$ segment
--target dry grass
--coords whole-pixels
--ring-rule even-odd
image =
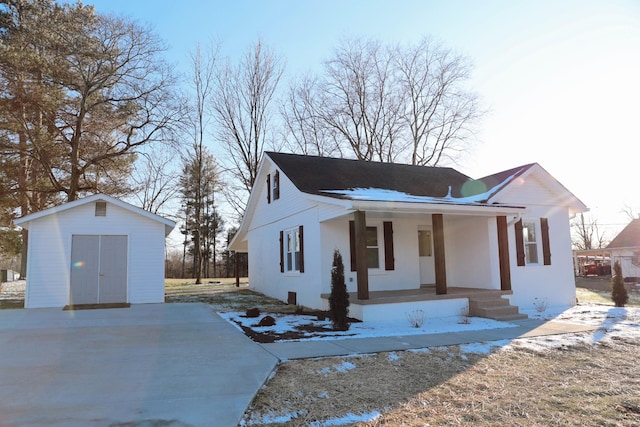
[[[297,414],[297,418],[281,424],[273,423],[269,426],[302,426],[338,418],[350,413],[357,414],[379,411],[383,414],[375,421],[350,425],[365,427],[394,426],[472,425],[477,426],[634,426],[640,424],[640,381],[636,359],[640,346],[637,342],[616,340],[604,345],[583,345],[539,353],[526,350],[499,351],[489,355],[461,354],[458,346],[441,348],[424,353],[410,351],[349,358],[331,358],[287,362],[282,365],[273,379],[258,393],[245,420],[247,424],[262,420],[265,415]],[[356,366],[347,371],[338,368],[346,362]]]
[[[182,302],[199,302],[208,304],[218,311],[243,311],[256,307],[265,312],[279,312],[290,313],[295,312],[297,307],[285,304],[281,301],[264,295],[249,289],[247,279],[241,279],[239,289],[235,285],[235,279],[202,279],[203,284],[195,285],[195,279],[165,279],[165,302],[173,303]]]

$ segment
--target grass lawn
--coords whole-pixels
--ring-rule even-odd
[[[598,289],[589,289],[580,287],[576,287],[576,298],[581,303],[592,303],[599,304],[614,305],[611,299],[611,295],[610,291]],[[629,300],[626,306],[631,307],[640,307],[640,291],[634,290],[628,290]]]

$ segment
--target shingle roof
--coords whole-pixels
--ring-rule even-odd
[[[510,177],[527,169],[529,165],[488,176],[476,181],[452,168],[446,167],[433,167],[322,157],[271,152],[266,153],[301,192],[339,198],[349,197],[341,194],[323,192],[323,190],[343,190],[361,188],[373,188],[391,190],[416,196],[445,197],[449,194],[455,198],[464,197],[483,193],[501,183]],[[473,183],[485,185],[468,185]],[[487,199],[492,195],[488,194]]]
[[[625,248],[640,247],[640,219],[634,219],[611,241],[607,247],[607,249],[620,248]]]

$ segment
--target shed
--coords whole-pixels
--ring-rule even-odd
[[[91,304],[164,303],[164,277],[165,239],[175,226],[175,222],[106,195],[97,194],[28,215],[16,220],[15,224],[29,230],[25,308],[59,307]]]

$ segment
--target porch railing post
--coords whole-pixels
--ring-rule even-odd
[[[512,290],[511,289],[510,266],[508,240],[508,228],[506,216],[497,216],[498,251],[501,290],[506,291]]]
[[[444,229],[443,214],[432,214],[432,218],[434,245],[434,258],[435,270],[436,290],[436,294],[440,295],[447,294],[446,268],[445,257]]]
[[[366,237],[366,215],[364,211],[354,211],[355,242],[356,250],[355,249],[356,261],[357,289],[358,299],[363,300],[369,299],[368,274],[367,256]]]

